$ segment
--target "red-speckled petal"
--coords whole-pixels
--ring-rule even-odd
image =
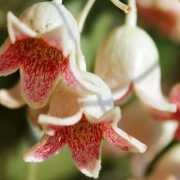
[[[177,111],[174,115],[174,118],[178,119],[180,122],[180,83],[176,85],[175,85],[172,90],[170,94],[170,101],[175,104],[177,105]]]
[[[70,133],[69,132],[70,136],[67,141],[68,144],[72,154],[72,156],[76,165],[80,170],[81,172],[90,177],[92,177],[97,178],[101,167],[100,162],[101,164],[100,158],[100,154],[102,135],[102,130],[100,124],[93,124],[89,123],[86,119],[82,119],[79,123],[73,126],[69,129]]]
[[[180,125],[179,125],[175,133],[175,135],[174,135],[177,140],[180,141]]]
[[[141,152],[141,153],[145,152],[146,148],[146,146],[136,139],[132,137],[120,129],[115,126],[115,125],[113,126],[109,123],[104,123],[103,127],[104,129],[104,135],[108,141],[114,145],[118,148],[126,151],[135,152]]]
[[[66,84],[70,87],[78,91],[82,94],[97,93],[99,92],[99,88],[91,82],[87,80],[86,79],[83,75],[83,71],[82,73],[78,68],[76,63],[76,59],[75,52],[72,52],[69,56],[69,61],[64,61],[63,63],[62,70],[62,74],[64,78],[63,78]]]
[[[63,65],[63,61],[69,61],[63,57],[61,52],[51,47],[46,43],[43,41],[39,39],[29,39],[25,41],[24,40],[21,44],[21,51],[23,56],[23,52],[25,52],[23,58],[23,64],[21,68],[22,85],[22,89],[23,95],[26,100],[27,103],[35,109],[35,108],[39,108],[44,106],[47,102],[49,97],[54,89],[60,78],[60,75],[61,69]]]
[[[58,153],[65,144],[65,137],[61,135],[61,133],[60,132],[56,132],[54,136],[52,136],[44,135],[40,141],[30,149],[29,150],[26,154],[25,152],[23,159],[27,162],[41,162],[45,160],[50,158]]]
[[[102,127],[104,135],[108,141],[114,145],[118,148],[124,150],[132,152],[144,152],[146,149],[146,145],[143,144],[123,131],[117,127],[117,124],[120,118],[120,109],[117,107],[116,107],[109,111],[101,117]]]
[[[68,57],[63,63],[61,67],[63,78],[67,85],[77,90],[81,91],[81,93],[93,92],[97,92],[98,88],[91,83],[82,78],[84,77],[83,76],[77,66],[77,47],[79,47],[79,37],[76,37],[69,33],[67,28],[65,27],[67,26],[61,26],[57,28],[42,35],[41,39],[42,39],[46,42],[51,46],[58,50],[62,51],[62,53],[64,57]]]
[[[11,44],[9,39],[7,39],[1,47],[0,50],[0,76],[5,76],[10,74],[13,73],[18,70],[19,67],[21,62],[19,49],[17,44],[13,44],[13,45]]]

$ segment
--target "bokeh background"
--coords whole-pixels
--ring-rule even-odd
[[[80,180],[90,179],[80,173],[75,166],[72,160],[69,152],[67,148],[63,149],[63,151],[56,156],[43,163],[37,164],[28,164],[23,161],[22,156],[25,151],[38,140],[32,131],[27,120],[27,107],[23,107],[19,109],[13,110],[8,109],[0,105],[0,179],[5,180],[23,180],[27,179],[48,180]],[[86,58],[87,66],[89,71],[93,71],[94,64],[99,45],[107,33],[114,28],[123,24],[125,15],[119,10],[108,0],[97,0],[89,14],[82,33],[81,42],[82,50]],[[139,18],[138,21],[139,26],[145,29],[153,38],[158,48],[160,55],[160,62],[162,73],[162,87],[164,95],[168,96],[170,90],[175,83],[180,82],[180,44],[178,40],[175,40],[164,34],[147,21],[147,19]],[[119,154],[114,148],[110,148],[104,144],[102,154],[102,169],[100,173],[99,179],[106,180],[125,180],[134,178],[131,167],[131,159],[133,155],[121,152]],[[0,44],[7,38],[6,13],[11,10],[17,17],[27,7],[39,1],[31,0],[0,0]],[[133,117],[141,119],[141,117],[145,121],[149,118],[147,114],[144,116],[143,110],[135,111],[141,106],[135,104],[138,103],[135,95],[133,95],[129,101],[122,106],[122,111],[126,114],[131,114],[131,117],[128,116],[128,123]],[[69,11],[71,11],[73,15],[77,15],[85,3],[85,0],[64,0],[63,3]],[[5,77],[0,77],[0,88],[11,88],[18,80],[19,76],[19,72],[17,72],[12,75]],[[139,133],[138,138],[143,140],[144,133]],[[122,128],[123,128],[128,130],[127,126],[122,124]],[[127,118],[123,118],[124,124]],[[141,127],[141,122],[137,122]]]

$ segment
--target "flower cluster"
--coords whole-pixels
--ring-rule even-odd
[[[9,36],[0,49],[0,76],[7,76],[20,69],[20,81],[10,90],[0,89],[0,103],[5,106],[11,108],[17,108],[27,104],[28,108],[28,115],[32,123],[44,133],[43,137],[29,151],[24,154],[24,160],[27,162],[41,162],[54,156],[59,153],[64,146],[68,146],[75,164],[79,170],[87,176],[97,178],[101,167],[101,147],[103,137],[107,139],[111,144],[122,150],[143,153],[147,149],[145,145],[119,128],[118,123],[121,117],[121,112],[119,107],[113,104],[119,105],[126,100],[134,89],[145,107],[151,115],[159,119],[166,119],[173,117],[179,120],[180,106],[180,93],[179,86],[172,91],[172,95],[169,102],[164,97],[161,90],[160,79],[160,68],[158,51],[155,44],[152,39],[144,30],[137,26],[137,19],[136,4],[135,0],[130,0],[128,6],[116,0],[111,0],[113,4],[127,13],[125,24],[112,31],[104,40],[98,52],[95,67],[95,74],[86,71],[86,63],[85,58],[81,50],[80,37],[86,17],[95,0],[88,0],[83,10],[76,19],[73,16],[62,4],[62,0],[55,0],[44,2],[36,3],[24,11],[18,18],[8,11],[7,18]],[[180,139],[179,127],[176,133],[176,137]],[[43,15],[45,10],[48,15]],[[179,110],[176,112],[176,105]]]

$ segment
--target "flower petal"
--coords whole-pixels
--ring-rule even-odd
[[[101,164],[100,157],[100,153],[102,137],[102,130],[99,125],[100,124],[91,124],[86,120],[80,120],[82,121],[75,125],[70,129],[70,137],[69,137],[67,142],[69,146],[73,158],[76,165],[80,170],[81,172],[90,177],[92,177],[97,178],[101,167],[100,162]]]
[[[41,39],[31,39],[27,40],[24,40],[21,45],[22,45],[21,50],[23,53],[23,50],[27,52],[28,53],[22,54],[23,62],[20,73],[21,73],[22,83],[22,88],[23,96],[26,100],[27,103],[35,109],[38,108],[43,107],[47,102],[58,81],[60,78],[60,70],[63,63],[63,61],[67,60],[63,57],[61,52],[51,47]]]
[[[63,79],[68,86],[74,89],[82,94],[86,95],[90,93],[97,93],[99,92],[99,88],[92,83],[83,78],[83,72],[78,69],[76,60],[77,56],[76,56],[75,52],[72,52],[69,56],[69,61],[64,61],[61,69],[63,77],[64,77]]]
[[[49,110],[49,105],[46,105],[45,107],[38,109],[33,109],[29,107],[28,110],[28,118],[32,123],[34,125],[40,129],[42,129],[41,124],[39,124],[38,119],[41,113],[42,114],[47,114]]]
[[[8,31],[11,42],[11,43],[15,43],[17,41],[26,39],[31,37],[31,38],[36,36],[38,34],[26,25],[23,23],[16,17],[10,12],[9,11],[7,15],[8,27]]]
[[[65,140],[63,136],[57,132],[54,136],[52,136],[44,135],[40,141],[35,145],[27,152],[24,154],[23,158],[25,162],[41,162],[52,157],[52,156],[56,155],[65,144]]]
[[[99,90],[94,86],[83,79],[81,73],[78,68],[77,63],[79,57],[75,55],[77,50],[80,53],[79,47],[79,43],[78,39],[80,38],[72,36],[70,32],[69,34],[68,28],[65,26],[61,26],[49,32],[48,32],[41,37],[43,40],[53,47],[61,51],[64,57],[69,57],[63,63],[61,67],[61,71],[65,81],[67,85],[71,87],[81,91],[83,93],[88,93],[83,91],[85,91],[85,90],[89,92],[89,91],[96,92]]]
[[[116,128],[118,127],[113,127],[109,124],[105,124],[104,127],[104,134],[107,140],[117,147],[118,148],[126,151],[135,152],[141,152],[141,153],[145,152],[146,148],[146,146],[142,143],[136,139],[132,137],[120,129]]]
[[[176,112],[176,106],[177,105],[168,103],[163,96],[160,85],[161,85],[160,80],[160,70],[159,66],[157,66],[147,75],[143,76],[143,78],[135,80],[134,83],[134,87],[136,92],[138,96],[145,105],[148,106],[153,109],[153,110],[158,112],[161,113],[161,111],[166,112]]]
[[[67,27],[65,26],[62,26],[58,27],[52,30],[47,32],[48,33],[44,33],[41,37],[41,39],[42,39],[48,44],[56,49],[59,49],[57,50],[62,51],[63,56],[66,57],[73,51],[75,50],[76,46],[76,45],[72,38],[69,36]]]
[[[39,116],[38,121],[42,126],[43,124],[43,127],[47,127],[46,126],[48,127],[48,125],[53,126],[67,126],[76,124],[81,118],[83,113],[82,114],[82,110],[79,110],[77,113],[71,116],[64,118],[60,118],[46,115],[42,114]],[[47,130],[46,130],[46,134],[47,132]],[[45,129],[49,129],[47,128],[46,128]]]
[[[64,118],[72,116],[79,112],[81,109],[81,108],[78,102],[79,95],[71,89],[69,88],[62,82],[63,83],[59,83],[56,89],[56,90],[53,95],[50,102],[50,108],[49,113],[52,117],[53,116],[61,118]]]
[[[92,83],[99,88],[99,93],[95,94],[90,94],[84,97],[80,98],[79,97],[79,102],[82,103],[82,108],[83,106],[84,113],[89,120],[92,119],[98,119],[107,111],[113,108],[114,107],[114,103],[113,101],[111,92],[108,86],[97,76],[91,73],[85,72],[82,73],[82,74],[85,80]]]
[[[18,108],[24,105],[25,105],[25,103],[23,99],[22,98],[20,88],[21,85],[20,80],[15,86],[10,89],[6,90],[7,89],[1,89],[0,92],[0,104],[4,105],[6,107],[14,109],[14,108]]]
[[[130,85],[129,83],[129,85],[123,88],[116,91],[112,91],[113,97],[113,98],[115,105],[120,105],[127,101],[127,99],[131,96],[133,88],[131,83]]]
[[[170,102],[171,102],[177,105],[177,111],[178,112],[174,113],[174,117],[179,120],[180,120],[180,84],[178,84],[174,86],[170,94]]]
[[[19,67],[21,62],[20,57],[19,49],[17,48],[17,44],[13,44],[13,45],[11,44],[9,39],[7,39],[1,47],[0,50],[0,76],[6,76],[12,73],[13,73],[18,70]]]
[[[106,119],[106,117],[109,121],[106,120],[106,122],[104,121],[103,125],[103,129],[104,135],[108,141],[114,145],[118,148],[124,150],[134,152],[141,152],[141,153],[145,152],[146,148],[146,145],[145,145],[136,139],[132,137],[117,127],[117,123],[119,119],[120,113],[119,108],[116,107],[104,116],[103,119]]]
[[[174,135],[177,140],[180,141],[180,124],[176,130],[175,135]]]

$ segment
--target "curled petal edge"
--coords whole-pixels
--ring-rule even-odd
[[[30,37],[34,37],[38,34],[30,28],[19,20],[12,12],[8,12],[7,15],[8,27],[8,31],[11,43],[15,43],[16,41],[25,39]]]
[[[0,104],[8,108],[12,109],[19,108],[25,105],[25,103],[21,95],[20,85],[21,86],[20,80],[15,86],[10,89],[1,89],[0,92]]]

